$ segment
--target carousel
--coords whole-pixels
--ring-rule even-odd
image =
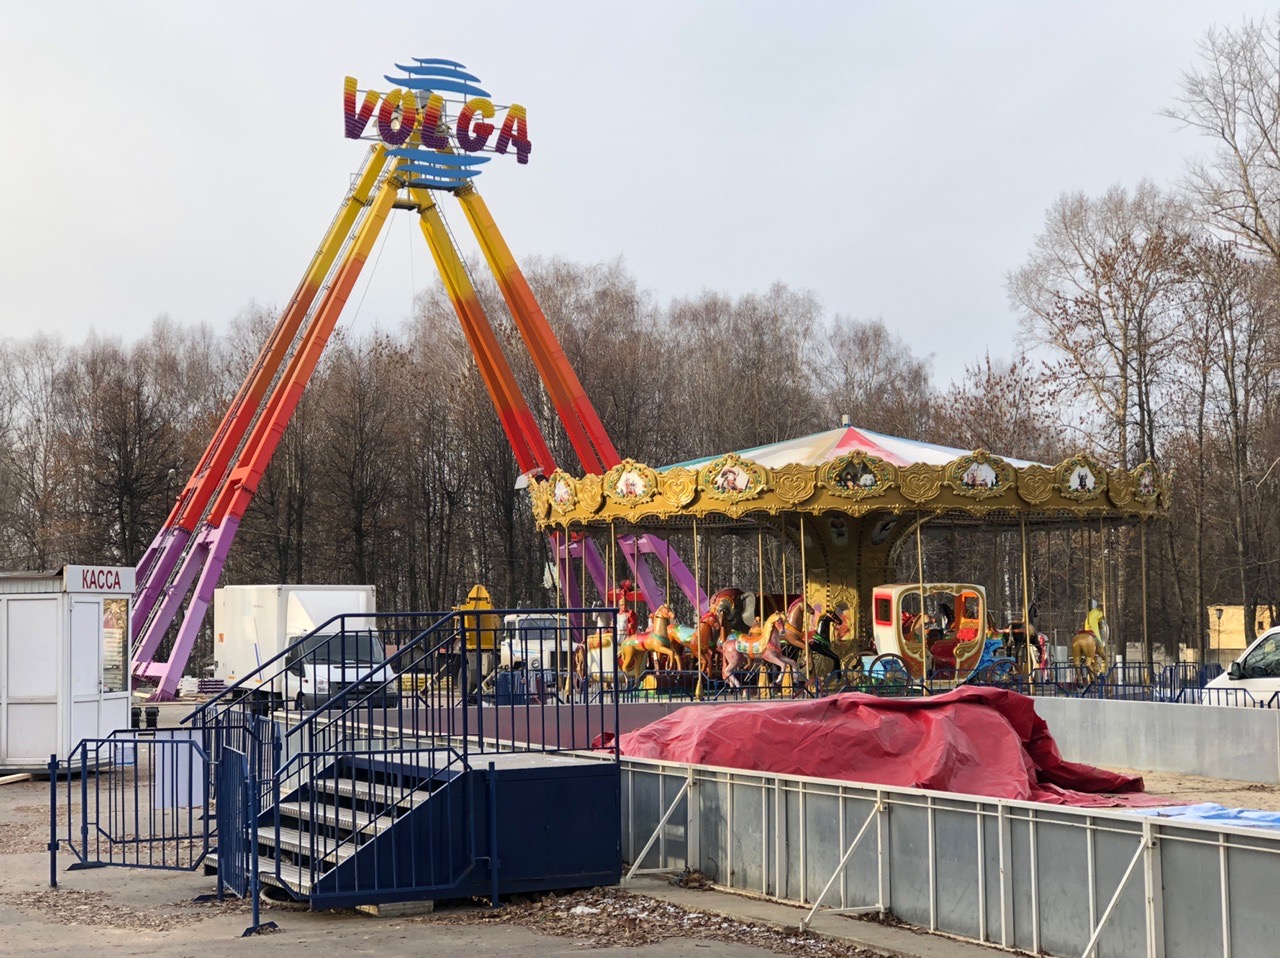
[[[564,542],[595,536],[611,558],[646,532],[657,532],[692,549],[695,590],[684,589],[692,607],[678,611],[666,602],[650,611],[647,628],[634,615],[636,594],[610,580],[601,598],[622,608],[620,660],[628,671],[639,668],[647,651],[676,664],[686,660],[705,675],[721,674],[728,683],[743,664],[761,660],[786,681],[797,667],[809,676],[847,668],[874,669],[890,660],[915,678],[945,676],[959,682],[1001,658],[1025,673],[1038,663],[1026,624],[1035,619],[1026,561],[1028,536],[1045,529],[1084,530],[1074,542],[1105,542],[1109,529],[1136,528],[1145,559],[1145,527],[1167,511],[1171,480],[1148,461],[1134,468],[1108,467],[1085,452],[1054,465],[923,443],[845,425],[796,439],[661,467],[626,459],[605,474],[577,476],[558,470],[531,489],[531,506],[539,529]],[[987,608],[987,583],[926,579],[924,533],[949,528],[959,537],[993,529],[1022,544],[1021,586],[1007,627],[1001,630]],[[756,543],[759,562],[754,574],[724,560],[726,537]],[[765,575],[765,553],[782,556]],[[567,558],[560,577],[573,577]],[[1103,634],[1094,652],[1101,662]]]

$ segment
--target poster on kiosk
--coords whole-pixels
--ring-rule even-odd
[[[59,571],[0,573],[0,769],[44,770],[52,754],[65,760],[80,739],[104,737],[128,725],[130,699],[129,626],[135,571],[129,567],[70,565]]]

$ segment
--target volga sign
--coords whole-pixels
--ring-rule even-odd
[[[402,171],[425,178],[421,185],[451,189],[470,181],[490,159],[477,153],[515,153],[518,164],[527,164],[531,151],[526,110],[521,104],[495,105],[474,75],[464,72],[463,65],[452,60],[412,58],[410,65],[395,64],[405,75],[383,77],[395,86],[387,93],[361,88],[355,77],[345,77],[343,103],[345,136],[351,139],[376,139],[391,148],[391,155],[406,161]]]
[[[135,569],[127,567],[85,566],[69,565],[63,569],[63,590],[67,592],[82,592],[124,594],[129,595],[133,593],[135,585]]]

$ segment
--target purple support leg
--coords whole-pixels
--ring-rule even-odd
[[[600,596],[605,596],[608,588],[608,583],[604,561],[594,541],[589,537],[585,536],[575,542],[570,543],[569,547],[571,558],[585,558],[585,563],[588,575],[595,586]]]
[[[160,682],[151,701],[168,701],[173,699],[196,637],[212,598],[238,527],[238,520],[228,516],[219,528],[201,533],[201,545],[208,544],[209,553],[196,585],[195,592],[189,603],[172,652],[160,673]]]
[[[572,608],[582,608],[581,589],[573,565],[573,548],[562,533],[553,533],[553,539],[558,565],[558,572],[568,605]],[[585,640],[585,625],[582,614],[571,614],[570,619],[571,634],[575,643],[579,643]]]
[[[153,676],[157,673],[153,659],[164,635],[187,596],[208,555],[209,547],[203,536],[199,536],[185,557],[172,585],[163,592],[155,614],[145,625],[145,630],[139,638],[132,655],[131,666],[136,676]]]
[[[656,581],[642,556],[644,550],[640,549],[635,536],[626,535],[618,538],[618,549],[624,556],[635,577],[643,597],[651,613],[666,602],[665,591]]]
[[[693,607],[697,609],[708,609],[708,598],[690,571],[667,541],[647,533],[639,538],[640,552],[655,555],[670,571],[671,578]]]
[[[140,562],[131,626],[131,635],[138,636],[157,601],[163,593],[173,569],[181,558],[192,534],[176,526],[167,536],[167,540],[159,548],[159,552],[149,576],[144,576]]]

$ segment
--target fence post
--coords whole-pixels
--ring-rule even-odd
[[[50,830],[48,848],[50,855],[50,888],[57,888],[57,859],[58,837],[57,832],[58,818],[57,785],[58,760],[56,754],[51,754],[48,766],[50,778]]]
[[[87,755],[88,749],[82,741],[81,748],[81,757],[80,768],[82,808],[81,813],[81,861],[87,861],[88,851],[87,847],[88,841],[88,810],[89,806],[87,784]]]
[[[687,769],[686,828],[686,867],[691,871],[701,871],[700,813],[699,804],[699,780],[693,767]]]
[[[499,875],[500,861],[498,854],[497,782],[495,763],[489,762],[487,776],[488,786],[489,834],[489,859],[491,878],[491,908],[500,908],[499,889]]]
[[[1144,822],[1144,904],[1148,958],[1164,958],[1163,884],[1159,838],[1152,820],[1148,817]]]

